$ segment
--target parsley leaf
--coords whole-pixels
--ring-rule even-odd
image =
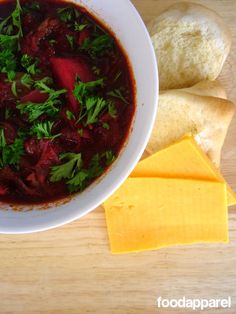
[[[89,178],[89,175],[87,171],[86,170],[82,170],[78,172],[73,178],[68,181],[67,180],[68,187],[70,192],[75,192],[79,190],[83,190],[86,186],[87,179]]]
[[[24,147],[23,142],[24,144],[23,138],[16,138],[13,144],[9,145],[7,145],[4,133],[4,129],[1,128],[0,131],[0,168],[2,168],[8,165],[16,165],[19,161],[24,152]]]
[[[72,20],[76,18],[80,15],[78,11],[72,7],[66,7],[64,8],[59,8],[57,9],[57,13],[61,21],[66,22],[64,23],[72,22]]]
[[[6,108],[5,111],[5,120],[9,119],[12,115],[12,111],[8,108]],[[1,144],[0,146],[1,148]]]
[[[64,89],[55,91],[57,90],[50,89],[48,99],[43,103],[35,103],[31,102],[23,103],[17,105],[17,109],[19,109],[22,115],[24,113],[28,114],[29,120],[31,122],[32,122],[40,117],[41,115],[46,114],[51,117],[55,117],[58,113],[60,111],[58,107],[62,103],[59,97],[63,94],[67,92],[68,91]]]
[[[106,122],[105,121],[102,125],[103,128],[109,130],[110,129],[110,125]]]
[[[24,74],[21,78],[21,84],[29,89],[31,88],[34,83],[33,79],[32,79],[31,75],[26,73],[27,74]]]
[[[110,99],[108,102],[108,113],[111,117],[115,119],[117,116],[117,110],[115,105]]]
[[[31,11],[35,11],[40,10],[40,4],[37,2],[35,1],[31,3],[28,3],[24,6],[23,11],[25,13],[31,13]]]
[[[56,166],[52,167],[50,181],[53,182],[57,182],[63,179],[71,179],[74,175],[74,173],[79,171],[81,169],[82,165],[82,156],[79,152],[79,154],[71,153],[65,153],[67,154],[62,154],[60,157],[61,160],[67,160],[67,162],[61,165]]]
[[[100,87],[104,85],[104,79],[99,79],[95,81],[91,81],[86,83],[82,82],[78,77],[75,86],[74,91],[74,95],[80,103],[83,103],[85,98],[92,95],[90,94],[98,87]]]
[[[61,180],[66,179],[66,183],[70,192],[76,192],[82,190],[88,185],[89,181],[100,176],[104,172],[104,168],[102,167],[101,162],[105,157],[105,162],[107,166],[111,164],[114,161],[115,157],[112,151],[107,151],[101,154],[95,154],[91,160],[88,169],[83,168],[83,164],[82,157],[81,153],[77,154],[73,153],[69,153],[63,154],[60,157],[61,160],[67,160],[64,164],[52,167],[50,181],[53,182],[57,182]]]
[[[24,54],[21,59],[21,63],[22,67],[26,70],[28,74],[33,75],[34,75],[40,72],[40,70],[36,68],[39,62],[39,60],[37,59],[35,59],[30,56],[26,54]]]
[[[18,96],[17,91],[16,81],[13,81],[11,87],[12,94],[16,97]]]
[[[61,134],[52,135],[52,129],[54,122],[48,121],[44,122],[39,122],[34,124],[31,129],[31,134],[35,134],[39,140],[40,139],[44,138],[46,139],[50,139],[52,140],[60,136]]]
[[[75,48],[74,47],[75,39],[73,36],[67,35],[66,36],[66,37],[70,45],[71,49]]]
[[[106,151],[104,154],[105,159],[106,157],[106,165],[108,166],[112,164],[116,158],[112,151],[110,150]]]
[[[86,28],[87,26],[87,24],[81,24],[77,22],[75,22],[74,27],[75,31],[80,32]]]
[[[130,104],[129,103],[126,99],[122,94],[121,90],[120,89],[116,89],[113,91],[111,91],[106,94],[109,96],[111,96],[117,98],[121,100],[126,104]]]
[[[74,115],[71,111],[67,110],[66,113],[66,115],[69,121],[70,120],[71,122],[71,120],[75,120],[75,116]]]
[[[0,72],[5,73],[7,74],[9,82],[15,79],[16,73],[16,65],[17,65],[15,56],[10,49],[7,49],[0,51]]]
[[[95,94],[97,87],[101,87],[104,83],[104,79],[100,79],[96,81],[86,82],[88,83],[81,82],[78,77],[75,86],[73,93],[80,104],[80,114],[78,119],[78,123],[82,121],[87,125],[96,123],[98,121],[99,117],[103,112],[107,111],[114,119],[118,113],[114,104],[111,100],[107,100],[102,97],[95,96]]]
[[[2,128],[0,128],[0,148],[2,149],[6,146],[6,142],[4,134],[4,129]]]
[[[23,33],[21,23],[21,13],[22,9],[20,4],[20,0],[16,0],[16,6],[15,10],[11,13],[13,25],[17,27],[18,29],[18,37],[22,37],[23,35]]]
[[[92,124],[98,121],[98,118],[103,109],[106,108],[107,104],[106,100],[102,99],[104,98],[96,97],[91,97],[86,100],[86,107],[88,112],[87,117],[86,123],[87,125]]]
[[[104,35],[97,36],[97,37],[93,39],[89,38],[85,39],[81,47],[82,50],[84,50],[89,53],[91,57],[95,57],[95,56],[104,54],[107,50],[112,49],[114,46],[114,41],[112,37],[107,34],[102,34]]]
[[[48,77],[44,77],[44,78],[35,82],[34,86],[35,88],[40,90],[45,93],[49,93],[49,94],[54,92],[54,90],[50,87],[47,85],[52,85],[53,83],[53,82],[52,78]]]

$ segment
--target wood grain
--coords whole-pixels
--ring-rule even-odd
[[[155,305],[156,298],[160,296],[164,298],[178,298],[183,296],[197,298],[212,298],[232,296],[233,306],[231,310],[219,309],[218,313],[236,313],[236,213],[235,208],[230,210],[230,235],[231,243],[227,245],[202,245],[175,247],[146,253],[115,256],[111,255],[109,249],[103,210],[100,208],[78,221],[58,229],[31,235],[9,236],[0,235],[0,313],[55,313],[59,314],[96,313],[107,314],[132,313],[136,314],[163,313],[192,313],[191,311],[175,310],[158,310]],[[235,77],[236,73],[236,0],[194,0],[216,10],[224,17],[232,30],[234,39],[232,51],[220,78],[227,90],[229,98],[236,103]],[[236,117],[232,124],[225,144],[222,162],[222,170],[229,183],[236,189]],[[134,4],[140,12],[146,23],[169,5],[178,1],[164,0],[133,0]],[[209,314],[217,312],[208,310]]]

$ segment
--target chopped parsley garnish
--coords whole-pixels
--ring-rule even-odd
[[[78,11],[72,7],[66,7],[64,8],[59,8],[57,9],[57,13],[61,21],[66,23],[71,22],[74,20],[72,19],[79,17],[80,15]]]
[[[31,129],[31,134],[36,135],[38,139],[43,139],[41,138],[50,139],[52,140],[60,136],[62,134],[58,134],[54,135],[52,133],[52,128],[54,124],[54,122],[48,121],[44,122],[39,122],[34,124]]]
[[[62,103],[59,97],[67,92],[68,91],[64,89],[60,90],[56,90],[50,89],[50,91],[48,91],[49,95],[48,99],[43,103],[35,103],[31,102],[23,103],[17,105],[17,109],[19,109],[22,115],[23,113],[28,114],[29,121],[32,122],[39,118],[41,115],[45,114],[49,116],[50,117],[56,117],[60,110],[59,107]]]
[[[0,55],[0,73],[6,73],[9,81],[13,81],[16,75],[16,68],[17,64],[16,59],[16,54],[20,47],[19,42],[20,39],[23,35],[21,23],[21,13],[22,9],[19,0],[16,1],[16,6],[14,10],[10,16],[0,22],[0,46],[1,50]],[[17,33],[13,35],[14,29],[17,29]],[[16,91],[14,86],[12,87],[13,93]]]
[[[104,79],[100,79],[95,81],[91,81],[86,83],[82,82],[78,77],[75,85],[74,94],[77,99],[80,103],[83,103],[85,99],[91,95],[97,87],[102,87],[104,84]]]
[[[0,51],[0,70],[2,73],[6,73],[9,81],[13,81],[15,79],[16,73],[16,58],[15,56],[10,49],[7,49]]]
[[[108,123],[104,122],[102,125],[103,128],[109,130],[110,129],[110,125]]]
[[[101,71],[97,66],[93,66],[92,69],[93,73],[96,75],[100,75]]]
[[[53,82],[52,78],[48,77],[44,77],[44,78],[35,82],[34,87],[37,89],[41,90],[42,92],[51,94],[52,93],[56,93],[54,92],[56,91],[49,86],[53,84]]]
[[[60,157],[61,160],[65,160],[65,163],[57,166],[52,167],[50,181],[53,182],[57,182],[65,179],[68,186],[69,191],[72,192],[80,191],[85,188],[90,181],[98,177],[103,173],[104,169],[101,163],[102,159],[105,159],[105,163],[108,167],[115,159],[115,157],[111,151],[107,151],[102,154],[95,154],[90,163],[88,169],[83,168],[82,154],[69,153],[63,154]]]
[[[2,168],[8,165],[17,165],[20,159],[24,152],[23,139],[24,138],[16,138],[13,144],[9,145],[6,142],[6,141],[3,128],[1,128],[0,131],[0,168]]]
[[[13,81],[11,87],[12,94],[16,97],[18,96],[17,91],[16,81]]]
[[[6,120],[10,118],[12,115],[12,111],[8,108],[6,108],[5,111],[5,118]]]
[[[75,116],[74,115],[71,111],[67,110],[66,113],[66,115],[69,121],[70,120],[71,122],[71,120],[75,120]]]
[[[87,26],[87,24],[81,24],[77,22],[75,22],[74,27],[75,31],[80,32],[86,28]]]
[[[34,83],[34,81],[31,76],[32,75],[25,73],[27,74],[24,74],[21,78],[21,84],[29,89],[31,88]]]
[[[71,179],[77,171],[78,172],[82,167],[82,157],[80,153],[79,154],[71,153],[65,153],[67,154],[63,154],[60,156],[60,160],[64,160],[66,161],[63,165],[54,166],[51,171],[51,175],[50,180],[52,182],[57,182],[63,179]]]
[[[33,75],[35,75],[41,71],[37,68],[39,61],[38,59],[35,59],[30,56],[26,54],[24,54],[21,59],[21,63],[22,67],[26,70],[28,74]]]
[[[115,160],[115,156],[111,150],[108,150],[110,151],[106,151],[104,154],[106,159],[106,164],[107,166],[111,165],[114,161]]]
[[[112,101],[108,101],[108,112],[111,117],[115,119],[117,116],[117,110],[114,103]]]
[[[120,89],[116,89],[113,91],[111,91],[106,94],[109,96],[111,96],[117,98],[121,100],[126,104],[130,104],[129,103],[126,99],[122,94],[121,90]]]
[[[74,47],[75,39],[73,36],[67,35],[66,36],[66,37],[70,45],[71,49],[75,48]]]
[[[93,124],[97,122],[101,114],[106,111],[114,118],[117,112],[114,104],[111,100],[107,100],[102,97],[96,95],[96,91],[97,87],[103,86],[105,80],[101,79],[85,83],[78,79],[75,85],[74,94],[76,98],[79,102],[81,107],[80,112],[79,118],[77,122],[81,122],[84,121],[85,125]]]
[[[40,4],[38,2],[34,1],[30,3],[27,3],[25,7],[23,8],[23,12],[30,13],[32,11],[36,11],[40,10]]]
[[[112,49],[114,46],[114,41],[112,37],[106,34],[95,37],[94,39],[88,38],[84,41],[81,47],[82,50],[84,50],[89,53],[92,58],[93,58],[96,56],[104,54],[107,50]]]

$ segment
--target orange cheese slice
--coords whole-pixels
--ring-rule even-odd
[[[206,180],[224,182],[226,182],[219,171],[199,147],[191,136],[186,136],[185,138],[174,144],[162,150],[140,162],[132,172],[131,177],[160,177],[183,178]],[[236,204],[236,195],[227,183],[228,199],[228,206]]]
[[[228,242],[227,208],[226,187],[225,183],[182,179],[158,178],[129,178],[104,204],[109,237],[112,251],[114,253],[138,252],[139,251],[156,249],[172,245],[211,242]]]

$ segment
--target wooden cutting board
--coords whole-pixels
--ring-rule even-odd
[[[146,314],[153,313],[192,313],[192,311],[174,310],[158,310],[155,304],[157,297],[170,298],[179,298],[183,296],[191,298],[223,298],[231,295],[233,304],[231,310],[219,310],[218,313],[236,313],[236,208],[230,209],[230,245],[198,245],[169,248],[146,253],[112,256],[109,249],[103,209],[99,208],[80,220],[58,229],[32,235],[10,236],[0,235],[0,313],[43,313],[70,314],[99,313],[103,314],[120,313]],[[232,51],[220,78],[228,93],[228,97],[236,103],[236,56],[236,0],[194,0],[214,9],[222,15],[232,30],[234,39]],[[225,145],[222,163],[222,170],[227,180],[236,191],[236,116],[231,126]],[[178,1],[166,0],[133,0],[134,4],[140,12],[146,23],[169,5]],[[214,309],[207,313],[216,313]]]

